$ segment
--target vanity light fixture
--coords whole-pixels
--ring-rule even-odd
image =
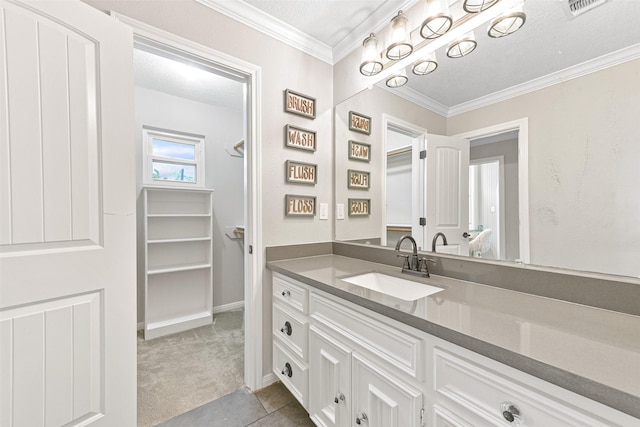
[[[443,35],[449,31],[453,24],[453,18],[449,11],[448,0],[425,0],[425,14],[426,18],[423,22],[420,28],[420,35],[426,39],[434,39]]]
[[[373,32],[363,41],[362,62],[360,66],[360,73],[366,76],[373,76],[381,72],[383,68],[380,52],[378,48],[378,42]]]
[[[478,13],[483,11],[487,9],[496,4],[500,0],[464,0],[463,5],[464,10],[469,13]]]
[[[423,76],[432,73],[438,67],[438,63],[436,59],[435,52],[432,52],[420,59],[415,62],[412,67],[412,72],[417,75]]]
[[[410,55],[413,51],[413,47],[410,36],[410,33],[407,16],[400,10],[397,15],[391,19],[389,34],[389,40],[386,52],[387,58],[391,60],[400,60]]]
[[[447,56],[451,58],[460,58],[465,56],[471,53],[476,48],[477,44],[473,30],[461,38],[455,40],[448,45],[446,52]]]
[[[396,88],[400,87],[404,85],[408,82],[408,78],[404,69],[401,70],[401,71],[388,77],[386,81],[386,86],[390,87],[391,88]]]
[[[488,29],[488,35],[493,38],[497,38],[504,37],[513,33],[520,29],[524,24],[526,20],[526,16],[522,9],[522,5],[521,5],[514,8],[500,16],[492,20]]]

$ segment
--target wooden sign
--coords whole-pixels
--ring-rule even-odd
[[[368,190],[370,187],[370,172],[348,169],[348,188],[353,189],[359,189]]]
[[[290,125],[285,125],[285,146],[305,150],[312,151],[316,151],[316,132]]]
[[[304,163],[287,160],[285,164],[286,166],[286,181],[292,183],[297,183],[315,185],[317,182],[317,165],[314,164]]]
[[[350,130],[370,135],[371,131],[371,118],[367,116],[357,113],[353,111],[349,111],[349,130]]]
[[[370,199],[356,199],[348,198],[348,216],[368,216],[370,213]]]
[[[360,161],[369,162],[371,158],[371,148],[370,144],[349,140],[349,159],[354,160]]]
[[[311,196],[289,195],[285,195],[285,212],[286,216],[315,216],[316,197]]]
[[[316,115],[316,99],[287,89],[284,92],[285,112],[296,114],[312,119],[315,119]]]

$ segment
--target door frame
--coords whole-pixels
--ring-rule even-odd
[[[262,167],[260,143],[261,131],[261,67],[252,64],[131,18],[115,12],[111,12],[112,17],[132,28],[134,36],[134,43],[151,46],[158,49],[201,59],[204,64],[213,64],[235,76],[244,79],[247,85],[246,127],[245,156],[245,180],[246,188],[244,208],[245,212],[245,256],[244,265],[244,317],[245,331],[244,354],[244,381],[246,386],[252,390],[262,388],[264,382],[262,361],[263,351],[263,335],[262,324],[263,311],[262,290],[259,273],[264,263],[262,245],[262,184],[261,179]],[[247,251],[248,247],[254,250]]]
[[[425,149],[425,145],[427,136],[427,129],[421,127],[385,113],[382,116],[382,128],[384,131],[382,137],[383,156],[382,157],[382,171],[385,171],[381,175],[382,186],[381,197],[381,206],[384,207],[381,217],[381,245],[386,246],[387,242],[387,211],[386,207],[387,203],[386,191],[387,187],[386,177],[387,165],[387,132],[390,129],[404,133],[415,139],[412,148],[412,181],[418,184],[412,187],[412,231],[416,229],[421,230],[420,234],[411,233],[420,247],[425,251],[425,227],[420,228],[419,222],[419,218],[425,216],[424,208],[425,204],[424,195],[426,190],[425,183],[426,180],[421,178],[427,176],[424,172],[425,163],[420,161],[420,151]]]
[[[505,212],[505,198],[504,155],[500,155],[470,160],[469,163],[470,166],[492,163],[498,163],[498,172],[499,190],[498,229],[498,241],[497,254],[496,252],[497,259],[501,259],[502,253],[506,251],[506,235]],[[471,193],[471,186],[470,188],[470,195]]]
[[[486,127],[455,135],[452,136],[465,138],[470,140],[492,136],[511,131],[518,130],[518,185],[519,199],[518,203],[519,215],[519,258],[516,262],[530,264],[530,250],[529,237],[530,233],[529,218],[529,182],[528,159],[528,117],[523,118]]]

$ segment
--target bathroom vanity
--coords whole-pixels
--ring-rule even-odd
[[[432,274],[429,279],[400,274],[400,267],[331,254],[268,261],[267,267],[273,272],[273,368],[275,373],[308,411],[312,420],[319,426],[447,426],[640,426],[640,316],[633,315]],[[407,280],[442,290],[423,297],[395,295],[391,288],[378,291],[369,283],[357,286],[350,278],[372,272]]]

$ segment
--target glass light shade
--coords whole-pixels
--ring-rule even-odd
[[[464,0],[463,5],[464,10],[469,13],[478,13],[483,11],[489,8],[498,2],[500,0]]]
[[[412,68],[412,72],[417,75],[425,75],[429,74],[437,69],[438,65],[435,54],[435,52],[431,52],[431,53],[418,60],[414,63]]]
[[[434,39],[443,35],[449,31],[453,24],[453,20],[449,10],[449,8],[447,0],[425,0],[425,14],[426,18],[421,25],[420,32],[421,36],[426,39]]]
[[[478,44],[476,41],[476,38],[472,30],[463,37],[458,39],[451,42],[447,48],[447,56],[450,58],[461,58],[473,52]]]
[[[460,58],[467,55],[472,52],[476,48],[477,44],[473,31],[458,39],[449,44],[446,52],[448,57],[453,58]]]
[[[373,76],[381,72],[383,68],[380,52],[378,48],[378,44],[377,39],[372,32],[370,36],[365,39],[363,43],[362,62],[360,66],[360,73],[366,76]]]
[[[488,34],[490,37],[497,38],[504,37],[515,32],[523,26],[526,20],[526,16],[522,9],[521,5],[492,20],[488,29]]]
[[[408,57],[413,51],[413,46],[410,37],[410,32],[407,18],[401,10],[391,21],[389,32],[389,39],[388,46],[386,50],[386,55],[389,60],[398,60]]]
[[[399,72],[388,77],[386,81],[386,86],[387,86],[391,88],[396,88],[400,87],[404,85],[408,82],[408,78],[406,74],[406,71],[404,69]]]

